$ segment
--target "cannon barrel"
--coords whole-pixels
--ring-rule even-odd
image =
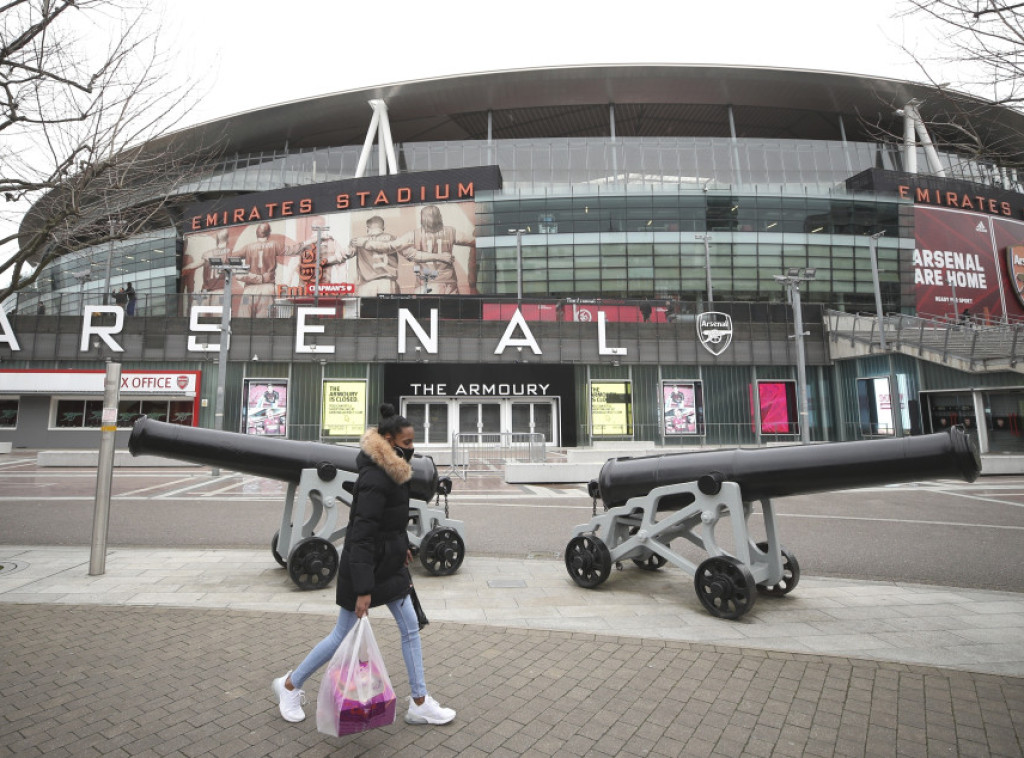
[[[737,449],[609,459],[603,466],[596,481],[597,492],[607,509],[621,505],[632,497],[642,496],[659,486],[697,481],[703,492],[702,477],[710,477],[710,487],[714,488],[714,480],[739,483],[744,501],[905,482],[923,479],[956,476],[970,482],[976,479],[981,469],[980,455],[974,441],[958,426],[944,432],[903,438],[752,449]]]
[[[360,451],[359,447],[296,441],[171,424],[144,417],[135,422],[129,440],[129,450],[132,455],[150,454],[203,465],[221,467],[254,475],[298,484],[304,469],[319,469],[322,464],[329,464],[338,469],[355,473],[357,469],[356,460]],[[413,476],[410,482],[410,497],[429,502],[437,492],[438,477],[433,458],[417,455],[412,460]]]

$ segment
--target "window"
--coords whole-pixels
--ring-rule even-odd
[[[58,428],[99,428],[101,424],[102,400],[70,399],[57,400],[54,426]]]
[[[17,426],[19,402],[18,398],[0,398],[0,428],[13,428]]]
[[[193,426],[194,404],[191,399],[152,398],[124,400],[120,401],[118,408],[117,423],[118,428],[129,429],[139,417],[146,416],[162,421],[189,426]],[[95,399],[66,398],[56,400],[52,428],[67,429],[83,428],[98,429],[102,426],[103,401]],[[4,401],[0,400],[0,414],[4,406]]]

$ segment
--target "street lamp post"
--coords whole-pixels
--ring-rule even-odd
[[[809,414],[807,404],[807,387],[804,342],[805,333],[803,327],[800,291],[800,284],[806,281],[814,280],[816,276],[816,269],[812,268],[801,269],[797,268],[788,268],[786,274],[773,276],[774,280],[786,288],[793,313],[797,354],[798,408],[801,443],[810,444]]]
[[[882,231],[874,234],[870,235],[868,240],[877,319],[878,331],[880,347],[883,352],[887,350],[884,326],[884,315],[880,287],[879,270],[877,256],[877,249],[878,239],[886,233]]]
[[[314,305],[318,307],[320,283],[321,265],[322,233],[330,230],[329,226],[313,226],[312,228],[316,233],[317,237],[316,242],[315,278]]]
[[[706,286],[708,303],[713,305],[714,301],[713,296],[712,281],[709,245],[711,238],[711,234],[701,234],[695,235],[695,239],[703,241],[705,257],[706,279]]]
[[[509,234],[516,234],[517,270],[517,299],[521,302],[523,295],[523,287],[522,272],[523,268],[522,261],[522,235],[530,230],[527,228],[514,228],[509,230]]]
[[[959,307],[957,298],[956,281],[956,271],[954,270],[948,272],[949,276],[948,276],[952,289],[953,313],[952,318],[955,323],[959,317]]]
[[[85,283],[91,281],[92,277],[91,272],[87,271],[82,272],[75,272],[71,275],[79,282],[80,288],[80,309],[84,316],[84,310],[85,300],[84,291]]]
[[[104,305],[108,305],[108,300],[110,293],[110,285],[112,261],[114,242],[115,223],[113,218],[108,218],[109,237],[107,255],[105,268],[104,289],[102,301]]]
[[[250,268],[242,257],[210,257],[208,261],[210,266],[220,270],[224,275],[224,287],[221,308],[220,340],[218,370],[218,381],[216,395],[214,429],[223,430],[224,422],[225,389],[230,325],[232,294],[232,280],[234,274],[247,272]],[[212,476],[219,476],[220,470],[216,465],[212,470]]]

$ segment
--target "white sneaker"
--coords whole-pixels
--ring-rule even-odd
[[[285,683],[292,672],[290,671],[283,676],[272,681],[273,690],[279,700],[279,709],[283,718],[290,722],[302,722],[306,717],[301,705],[306,702],[305,693],[300,689],[287,690]]]
[[[450,723],[456,716],[456,711],[450,708],[443,707],[431,696],[427,695],[422,705],[416,705],[411,696],[409,700],[409,707],[405,717],[406,724],[431,724],[438,725]]]

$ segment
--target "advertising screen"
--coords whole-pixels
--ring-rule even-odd
[[[244,387],[243,431],[247,434],[273,436],[285,436],[287,432],[287,416],[288,382],[283,379],[245,379]]]
[[[591,403],[591,424],[594,437],[609,436],[632,436],[632,406],[631,383],[627,381],[596,381],[591,383],[590,391]]]
[[[664,427],[663,432],[665,436],[699,435],[704,433],[703,420],[702,387],[701,382],[662,382],[662,391]]]
[[[799,429],[795,382],[789,381],[758,381],[757,390],[761,427],[760,434],[773,434],[794,435],[799,434]]]
[[[362,380],[327,380],[323,381],[322,437],[359,437],[366,431],[366,382]]]

